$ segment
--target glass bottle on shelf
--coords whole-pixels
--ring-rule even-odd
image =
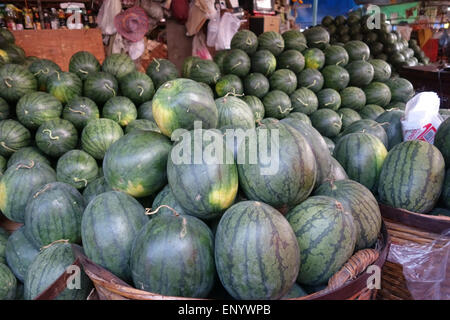
[[[24,18],[23,11],[18,9],[14,11],[16,11],[16,30],[24,30]]]
[[[33,8],[33,17],[34,29],[37,30],[41,30],[42,28],[42,26],[40,20],[40,16],[38,11],[37,8]]]
[[[24,27],[27,31],[28,30],[34,29],[33,20],[33,14],[31,10],[32,9],[26,8],[24,10]]]
[[[66,19],[64,11],[65,10],[59,9],[58,13],[59,27],[61,29],[67,29]]]
[[[51,29],[51,23],[50,16],[48,10],[45,10],[44,13],[44,25],[45,29]]]
[[[89,28],[89,19],[86,9],[82,9],[82,21],[84,28]]]
[[[87,11],[88,13],[89,27],[92,28],[96,28],[97,24],[96,25],[95,17],[92,11],[93,10],[89,10]]]
[[[59,29],[59,25],[58,14],[55,8],[51,8],[51,29],[54,30]]]

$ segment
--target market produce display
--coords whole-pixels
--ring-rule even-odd
[[[180,73],[168,59],[153,59],[145,73],[138,72],[132,60],[124,54],[111,54],[101,65],[90,52],[78,52],[71,58],[68,73],[50,60],[27,58],[11,37],[0,34],[0,48],[6,52],[0,60],[0,210],[9,220],[25,224],[10,235],[0,228],[0,299],[13,299],[23,283],[25,299],[33,299],[56,280],[74,260],[71,244],[79,245],[90,260],[136,288],[164,295],[203,298],[211,297],[213,288],[219,288],[235,299],[278,299],[295,298],[316,292],[325,287],[330,279],[356,251],[375,247],[382,223],[378,202],[431,215],[435,208],[450,208],[449,119],[438,129],[434,146],[422,141],[404,142],[400,122],[406,102],[416,93],[410,81],[398,77],[395,70],[402,66],[429,62],[415,42],[405,41],[385,24],[380,30],[365,30],[366,18],[352,15],[324,19],[321,25],[303,31],[265,32],[258,37],[248,29],[237,32],[232,40],[230,49],[217,52],[212,61],[188,56]],[[85,273],[81,273],[82,290],[64,290],[57,299],[86,299],[93,287]]]

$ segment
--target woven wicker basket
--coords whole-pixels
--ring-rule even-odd
[[[434,216],[416,213],[401,209],[396,209],[380,204],[381,213],[389,234],[391,240],[393,244],[417,244],[424,245],[429,244],[438,238],[443,231],[450,228],[450,217],[442,216]],[[412,300],[413,298],[407,286],[406,280],[403,274],[403,269],[402,265],[390,261],[386,261],[382,270],[381,290],[378,290],[377,299],[384,300]],[[450,274],[446,275],[450,278]]]

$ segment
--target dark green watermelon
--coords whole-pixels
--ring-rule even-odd
[[[9,119],[0,121],[0,155],[7,158],[22,148],[30,145],[31,141],[31,135],[30,131],[21,124],[14,120]]]
[[[374,67],[370,63],[366,61],[358,60],[359,61],[354,61],[347,65],[346,68],[350,76],[350,85],[358,87],[362,87],[366,86],[371,83],[374,77]]]
[[[36,91],[38,87],[37,81],[33,74],[24,67],[20,65],[12,64],[6,64],[0,67],[0,97],[4,98],[6,101],[14,103],[16,102],[26,94],[32,92]]]
[[[105,177],[100,177],[90,182],[84,190],[83,192],[83,196],[85,200],[86,205],[90,203],[95,197],[101,194],[106,192],[113,191],[111,187],[107,184]]]
[[[8,168],[17,164],[24,161],[27,162],[33,161],[36,162],[41,162],[50,166],[52,166],[50,162],[45,156],[38,148],[29,146],[31,147],[23,147],[16,152],[12,154],[12,155],[9,159],[7,165]]]
[[[69,101],[78,96],[82,96],[82,86],[83,84],[81,80],[76,74],[68,72],[61,72],[55,71],[52,75],[48,77],[46,85],[47,91],[58,99],[61,103],[65,104]]]
[[[347,52],[349,56],[349,60],[350,62],[360,60],[368,61],[370,54],[370,50],[369,48],[364,42],[356,40],[352,40],[354,41],[347,42],[344,46],[344,47]]]
[[[10,233],[7,231],[1,227],[0,228],[0,263],[6,263],[6,246]]]
[[[384,82],[385,82],[390,79],[392,71],[390,65],[386,62],[382,60],[378,59],[372,59],[368,62],[373,66],[374,70],[374,74],[373,81]]]
[[[6,264],[2,263],[0,263],[0,300],[14,300],[16,296],[17,281],[13,273]]]
[[[337,112],[340,116],[342,121],[342,131],[343,131],[351,124],[356,121],[361,120],[361,118],[360,114],[356,111],[352,109],[348,108],[341,108],[337,110]]]
[[[392,78],[386,82],[386,84],[390,89],[392,96],[392,102],[402,102],[407,103],[414,95],[414,88],[410,81],[406,79],[402,78]]]
[[[346,211],[341,203],[332,197],[324,196],[315,196],[308,199],[301,204],[292,209],[286,216],[286,218],[292,227],[297,239],[301,255],[301,266],[297,281],[303,284],[311,285],[326,284],[331,276],[333,276],[352,255],[355,247],[357,230],[354,220],[350,212]]]
[[[138,116],[137,118],[140,119],[145,119],[155,121],[153,117],[152,108],[152,102],[151,100],[142,104],[137,108]]]
[[[48,78],[56,72],[62,72],[61,68],[57,64],[50,60],[46,59],[38,59],[30,64],[27,69],[34,75],[37,80],[38,84],[38,89],[41,91],[47,91],[47,82]]]
[[[238,49],[231,49],[228,53],[224,58],[223,63],[223,72],[226,74],[233,74],[240,77],[245,77],[249,73],[251,66],[251,62],[250,58],[247,53],[242,50]]]
[[[366,103],[368,104],[372,104],[377,105],[383,107],[387,106],[391,100],[391,92],[388,86],[385,84],[381,82],[376,82],[374,81],[364,88],[364,92],[366,97]]]
[[[293,231],[286,219],[276,210],[268,205],[261,202],[251,201],[243,201],[231,207],[222,217],[217,228],[215,240],[215,259],[218,275],[224,287],[233,298],[247,300],[252,299],[278,299],[286,295],[293,285],[297,277],[300,265],[300,251]],[[255,268],[243,266],[260,266]]]
[[[334,18],[331,16],[324,16],[321,21],[321,24],[326,27],[328,27],[334,23]]]
[[[102,119],[91,120],[86,126],[83,130],[81,136],[81,143],[82,149],[96,159],[100,160],[103,159],[106,152],[112,144],[123,136],[123,131],[119,124],[114,121],[110,119],[106,119],[102,118]]]
[[[359,111],[359,113],[362,119],[366,119],[375,120],[382,114],[386,111],[381,107],[381,106],[373,104],[369,104],[365,106],[364,106],[362,110]]]
[[[209,85],[214,85],[219,80],[221,75],[220,70],[216,63],[211,60],[199,59],[194,61],[189,74],[189,78],[195,81],[205,83]],[[226,69],[226,60],[230,53],[224,58],[224,72]],[[250,68],[250,60],[248,60],[248,68]]]
[[[154,59],[149,65],[146,71],[146,73],[152,80],[154,84],[155,89],[157,89],[163,84],[168,81],[175,79],[179,77],[179,72],[175,65],[170,61],[166,59]]]
[[[348,86],[350,80],[350,76],[346,69],[336,65],[328,65],[322,70],[322,74],[324,79],[324,87],[333,89],[338,91],[342,90]]]
[[[353,109],[357,111],[360,111],[366,104],[366,98],[365,94],[363,90],[357,87],[347,87],[340,92],[341,98],[341,106],[344,108],[348,108]]]
[[[310,117],[313,127],[317,129],[323,136],[327,137],[332,138],[337,136],[341,130],[342,125],[342,121],[339,115],[334,111],[330,109],[319,109],[310,115]]]
[[[38,129],[35,136],[36,144],[41,151],[46,154],[53,157],[59,157],[70,150],[75,149],[78,144],[78,134],[74,125],[67,120],[61,119],[56,119],[54,120],[49,120],[43,123]]]
[[[439,149],[443,156],[446,164],[449,168],[450,166],[450,118],[449,118],[443,122],[439,127],[436,134],[434,141],[434,146]]]
[[[215,90],[218,96],[221,97],[226,96],[224,95],[230,94],[239,95],[244,93],[243,83],[239,77],[233,74],[227,74],[229,75],[222,76],[216,84],[215,86]]]
[[[344,168],[349,178],[362,184],[373,192],[376,192],[378,185],[378,181],[382,166],[388,152],[383,143],[376,137],[367,133],[351,133],[342,137],[336,145],[334,152],[334,156]]]
[[[85,51],[80,51],[73,54],[69,62],[69,72],[75,73],[81,80],[86,80],[89,74],[99,72],[101,68],[100,64],[96,57],[92,53]]]
[[[279,69],[288,69],[292,71],[296,74],[302,71],[305,67],[305,57],[299,51],[291,49],[292,50],[287,50],[280,54],[277,58],[277,65]]]
[[[128,133],[136,130],[151,131],[161,133],[159,128],[155,122],[151,120],[143,119],[137,119],[133,121],[128,125],[127,125],[125,129],[125,133]]]
[[[346,134],[362,132],[372,134],[378,138],[382,141],[386,148],[388,147],[388,140],[387,135],[381,124],[373,120],[367,119],[362,119],[352,123],[345,128],[341,133],[338,138],[345,136]]]
[[[90,120],[97,120],[100,116],[99,109],[95,102],[89,98],[85,97],[76,97],[69,101],[64,108],[62,114],[63,119],[70,121],[78,130],[82,130]]]
[[[18,45],[11,43],[10,43],[5,46],[3,46],[2,50],[7,53],[6,54],[10,63],[23,64],[25,61],[26,55],[22,47],[19,47]]]
[[[266,31],[268,32],[264,32],[258,36],[258,50],[267,50],[271,52],[274,56],[278,56],[284,50],[285,46],[284,40],[282,36],[278,33],[273,31]]]
[[[255,121],[254,117],[253,112],[246,102],[236,97],[232,96],[227,96],[216,99],[215,101],[218,111],[219,116],[218,125],[218,129],[228,129],[235,128],[250,129],[255,127]]]
[[[3,120],[8,119],[10,116],[11,111],[9,106],[7,102],[2,98],[0,98],[0,121]]]
[[[137,118],[137,110],[133,102],[129,98],[122,96],[116,96],[109,99],[104,105],[102,111],[102,116],[105,118],[110,119],[116,122],[122,126],[127,126],[131,122]]]
[[[328,196],[334,198],[341,203],[346,212],[351,212],[357,229],[356,236],[356,244],[355,251],[372,247],[376,242],[381,228],[382,220],[380,211],[377,200],[367,188],[358,182],[351,180],[340,180],[338,181],[329,181],[324,183],[315,191],[314,195],[321,196]]]
[[[0,177],[2,176],[7,167],[7,160],[2,156],[0,156]]]
[[[286,295],[281,298],[282,300],[286,300],[291,299],[302,297],[308,295],[296,282],[291,289],[290,289]]]
[[[124,76],[136,70],[136,67],[132,59],[128,55],[121,53],[113,53],[105,58],[102,65],[102,71],[111,74],[119,80]]]
[[[155,92],[155,90],[153,82],[149,76],[141,72],[134,71],[122,77],[119,82],[119,85],[122,95],[132,100],[134,104],[139,105],[149,100],[151,100]]]
[[[264,118],[265,114],[264,104],[262,102],[258,97],[249,95],[247,95],[243,97],[243,99],[251,109],[253,111],[255,122],[259,122],[260,121]]]
[[[82,195],[75,188],[68,184],[59,182],[54,182],[45,185],[38,189],[34,195],[30,198],[25,211],[25,222],[28,234],[35,245],[40,248],[50,244],[57,240],[66,239],[71,243],[81,243],[81,221],[85,205],[85,201]]]
[[[307,42],[305,37],[303,33],[298,30],[294,29],[290,29],[292,30],[285,31],[282,35],[285,45],[285,50],[287,51],[292,49],[297,51],[302,52],[307,48]]]
[[[219,68],[221,73],[223,73],[223,61],[225,57],[228,53],[230,50],[228,49],[224,49],[226,50],[220,50],[216,52],[213,59],[216,64],[217,64]]]
[[[265,117],[280,119],[285,118],[293,109],[290,97],[284,92],[279,90],[274,90],[266,94],[262,100],[264,106],[265,112]]]
[[[434,208],[441,194],[444,180],[445,172],[444,158],[436,147],[426,142],[415,140],[400,143],[391,149],[383,165],[380,177],[380,181],[378,191],[380,197],[380,201],[396,208],[400,208],[419,213],[427,213]]]
[[[231,40],[230,46],[232,50],[235,49],[239,49],[245,52],[250,55],[257,51],[258,45],[258,38],[252,31],[244,29],[239,31],[235,33]]]
[[[325,64],[325,56],[321,49],[313,48],[308,48],[310,49],[306,49],[303,53],[305,61],[305,66],[306,68],[317,69],[319,70],[323,68]]]
[[[270,90],[279,90],[284,92],[289,95],[293,93],[297,87],[297,78],[294,72],[288,69],[279,69],[272,74],[269,79],[270,85]]]
[[[271,75],[276,69],[277,65],[277,61],[274,55],[268,50],[259,50],[251,56],[251,71],[255,73],[260,73],[266,76],[267,77]]]
[[[331,109],[335,111],[339,109],[341,105],[341,98],[340,94],[336,90],[329,88],[325,89],[323,89],[317,93],[317,97],[319,104],[319,108],[326,108]]]
[[[112,97],[117,96],[119,88],[118,83],[114,76],[105,72],[98,72],[90,74],[84,82],[83,91],[85,96],[93,100],[97,105],[101,106],[108,100]]]
[[[331,157],[331,171],[330,169],[329,179],[331,179],[334,181],[343,180],[348,179],[348,176],[344,169],[338,161],[333,157]]]
[[[7,28],[3,28],[1,29],[0,30],[0,37],[7,43],[15,43],[15,37],[13,33],[8,29]]]
[[[292,118],[300,120],[312,126],[311,120],[310,120],[309,116],[303,113],[299,112],[292,112],[286,117],[288,118]]]
[[[313,48],[325,49],[326,45],[330,43],[330,36],[327,30],[324,28],[320,26],[313,26],[315,27],[311,27],[303,32],[303,33],[307,40],[308,47]]]
[[[60,118],[63,108],[61,102],[56,98],[50,94],[43,92],[33,92],[23,96],[17,103],[16,111],[19,121],[28,128],[32,129],[36,129],[46,121]]]
[[[199,57],[195,56],[190,56],[186,58],[185,58],[183,62],[182,71],[182,77],[185,78],[190,78],[190,75],[192,67],[196,64],[195,63],[201,60],[203,60]]]
[[[388,110],[375,119],[385,129],[388,139],[388,145],[387,149],[390,150],[395,146],[403,141],[403,137],[401,121],[405,114],[404,110]]]
[[[135,239],[131,253],[130,266],[133,281],[136,288],[164,295],[171,296],[203,298],[207,297],[213,286],[215,278],[214,247],[214,238],[212,232],[204,222],[192,216],[181,216],[173,214],[171,215],[160,215],[153,218],[141,229]],[[163,244],[169,245],[169,256],[167,250],[160,250]]]
[[[330,152],[330,154],[333,154],[335,148],[335,144],[334,141],[327,137],[323,137],[324,141],[325,141],[328,148]]]
[[[171,147],[170,140],[166,137],[155,132],[138,130],[127,134],[118,140],[108,148],[104,157],[103,164],[104,173],[107,183],[115,190],[119,190],[135,197],[145,197],[153,194],[167,184],[167,180],[165,168]]]
[[[318,99],[315,93],[311,90],[303,87],[298,89],[290,96],[293,112],[300,112],[309,115],[316,111],[318,109],[319,103]]]
[[[244,86],[244,93],[247,95],[255,96],[259,98],[261,98],[269,92],[270,86],[269,81],[263,74],[259,73],[249,73],[245,78],[243,82]]]
[[[384,45],[380,42],[376,41],[377,42],[370,43],[369,45],[372,57],[376,57],[380,55],[383,54]],[[384,61],[386,60],[381,60]]]
[[[155,198],[152,204],[152,210],[155,211],[157,210],[157,216],[162,215],[174,215],[173,209],[178,214],[182,215],[186,214],[185,210],[181,207],[175,198],[171,189],[169,185],[166,185],[158,194]],[[163,206],[165,206],[172,208],[170,209]],[[150,215],[151,219],[154,215]]]
[[[320,91],[323,88],[324,84],[324,78],[321,72],[315,69],[306,68],[301,72],[297,75],[298,88],[303,87],[309,89],[316,93]]]
[[[98,177],[98,165],[94,158],[87,153],[81,150],[72,150],[59,157],[56,168],[56,173],[57,181],[69,184],[78,189],[81,189],[86,187],[88,183],[92,181]]]
[[[5,216],[9,219],[23,224],[24,220],[25,208],[28,202],[30,196],[34,194],[38,188],[45,184],[56,181],[56,176],[55,171],[45,163],[30,161],[22,161],[9,167],[5,172],[0,181],[0,209]]]

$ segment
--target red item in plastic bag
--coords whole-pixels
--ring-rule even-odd
[[[189,4],[188,0],[172,0],[171,6],[171,10],[174,18],[178,21],[183,24],[187,21],[189,14]]]

